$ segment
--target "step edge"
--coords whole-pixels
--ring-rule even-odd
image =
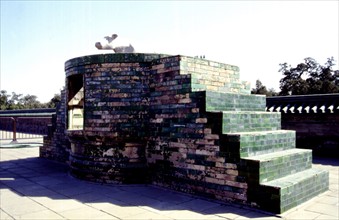
[[[241,132],[231,132],[223,134],[225,135],[231,135],[235,136],[235,135],[239,136],[242,135],[265,135],[271,133],[296,133],[296,131],[295,130],[279,129],[278,130],[274,130],[260,131]]]
[[[260,183],[261,186],[272,187],[279,188],[281,189],[282,187],[278,186],[277,182],[282,182],[289,183],[289,185],[284,187],[289,187],[296,184],[300,182],[301,181],[291,181],[288,179],[295,179],[299,180],[299,179],[295,177],[298,177],[302,175],[304,177],[303,180],[310,178],[314,176],[322,175],[327,173],[328,174],[330,173],[326,170],[316,168],[312,167],[313,168],[308,169],[292,174],[286,176],[273,180],[265,182]]]
[[[304,149],[295,148],[291,149],[287,149],[282,151],[278,151],[270,153],[262,154],[263,155],[258,155],[254,156],[246,157],[241,158],[241,159],[255,161],[262,162],[271,160],[278,157],[285,156],[289,156],[298,153],[311,153],[312,155],[312,150],[310,149]],[[276,154],[281,153],[283,152],[283,154],[279,155]],[[264,156],[269,158],[261,158],[259,157],[264,157]]]

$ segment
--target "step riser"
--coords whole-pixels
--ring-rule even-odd
[[[263,134],[258,133],[246,134],[227,134],[227,144],[236,149],[240,149],[240,155],[243,159],[243,157],[253,156],[276,152],[295,148],[295,139],[296,135],[295,131],[275,131],[277,132],[261,133]]]
[[[296,173],[312,168],[312,151],[304,151],[303,153],[299,153],[295,154],[282,156],[274,159],[258,161],[250,160],[243,160],[243,164],[249,177],[249,182],[258,183],[263,183],[274,180]]]
[[[270,131],[277,130],[281,129],[281,117],[280,113],[276,114],[276,113],[270,114],[272,113],[260,112],[223,112],[223,134],[229,133],[242,132],[265,131]]]
[[[265,96],[253,95],[237,94],[231,93],[222,93],[206,91],[206,111],[258,111],[265,112],[266,102],[266,98]]]
[[[204,63],[196,63],[196,61],[188,61],[187,64],[188,65],[181,63],[180,68],[183,72],[191,75],[191,79],[192,91],[210,91],[227,92],[245,94],[250,94],[251,90],[249,82],[244,81],[240,80],[239,68],[234,66],[232,68],[229,64],[226,68],[218,65],[218,67],[213,67],[208,63],[202,64]]]
[[[214,81],[203,79],[196,79],[194,74],[192,74],[191,83],[192,91],[212,91],[226,93],[233,93],[246,94],[250,94],[250,90],[248,88],[248,83],[244,81],[243,82],[239,81],[234,83],[231,85],[226,84],[219,81]]]

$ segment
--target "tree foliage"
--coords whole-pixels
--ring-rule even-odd
[[[280,64],[280,68],[279,72],[283,73],[283,77],[280,81],[280,91],[279,95],[297,95],[314,94],[339,93],[339,70],[333,70],[332,67],[336,65],[333,57],[327,59],[327,61],[324,65],[320,65],[315,59],[309,57],[304,59],[304,62],[299,64],[295,67],[292,67],[286,63]]]
[[[37,96],[28,94],[24,96],[21,94],[17,94],[13,91],[11,95],[9,93],[8,95],[6,90],[1,90],[0,93],[0,110],[7,110],[22,109],[26,109],[47,108],[55,108],[57,104],[61,99],[60,94],[55,94],[54,96],[49,102],[45,103],[41,103],[37,100]]]
[[[277,94],[273,88],[271,88],[267,90],[266,85],[265,87],[259,79],[257,80],[256,81],[256,87],[251,90],[251,94],[260,94],[268,96],[276,96]]]

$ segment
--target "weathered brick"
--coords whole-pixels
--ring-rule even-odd
[[[282,187],[285,183],[276,188],[264,187],[261,183],[310,168],[311,154],[296,154],[268,159],[264,155],[288,150],[295,148],[295,133],[280,131],[280,115],[275,113],[265,113],[266,100],[264,95],[250,95],[250,84],[239,79],[239,67],[206,60],[182,56],[172,56],[157,54],[102,54],[75,58],[65,62],[66,80],[66,89],[62,96],[62,104],[58,111],[55,132],[45,139],[45,146],[41,148],[41,155],[45,157],[62,157],[65,161],[71,148],[70,157],[71,173],[77,177],[95,181],[129,183],[151,182],[155,184],[187,192],[207,195],[213,198],[249,204],[258,204],[272,211],[284,211],[311,197],[299,195],[299,191],[313,196],[326,188],[326,175],[314,175],[312,186],[308,182],[301,179],[293,187],[287,188]],[[83,79],[84,94],[83,105],[84,125],[82,130],[65,131],[67,123],[68,96],[78,91],[70,91],[75,84],[71,79],[78,79],[78,83]],[[286,193],[289,189],[294,190],[296,196]],[[265,198],[269,198],[267,203],[273,206],[265,207]],[[302,189],[311,188],[310,193]],[[277,193],[281,188],[281,194]]]

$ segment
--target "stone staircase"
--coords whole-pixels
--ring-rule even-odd
[[[328,172],[312,168],[312,151],[304,149],[295,149],[295,131],[287,130],[281,130],[281,120],[280,113],[272,112],[265,112],[265,96],[253,95],[242,93],[234,94],[236,93],[210,91],[206,90],[206,111],[214,113],[222,113],[222,125],[223,141],[221,144],[220,154],[229,159],[240,157],[240,175],[246,177],[248,185],[248,201],[254,205],[258,206],[262,209],[276,213],[281,213],[302,203],[328,189]]]

